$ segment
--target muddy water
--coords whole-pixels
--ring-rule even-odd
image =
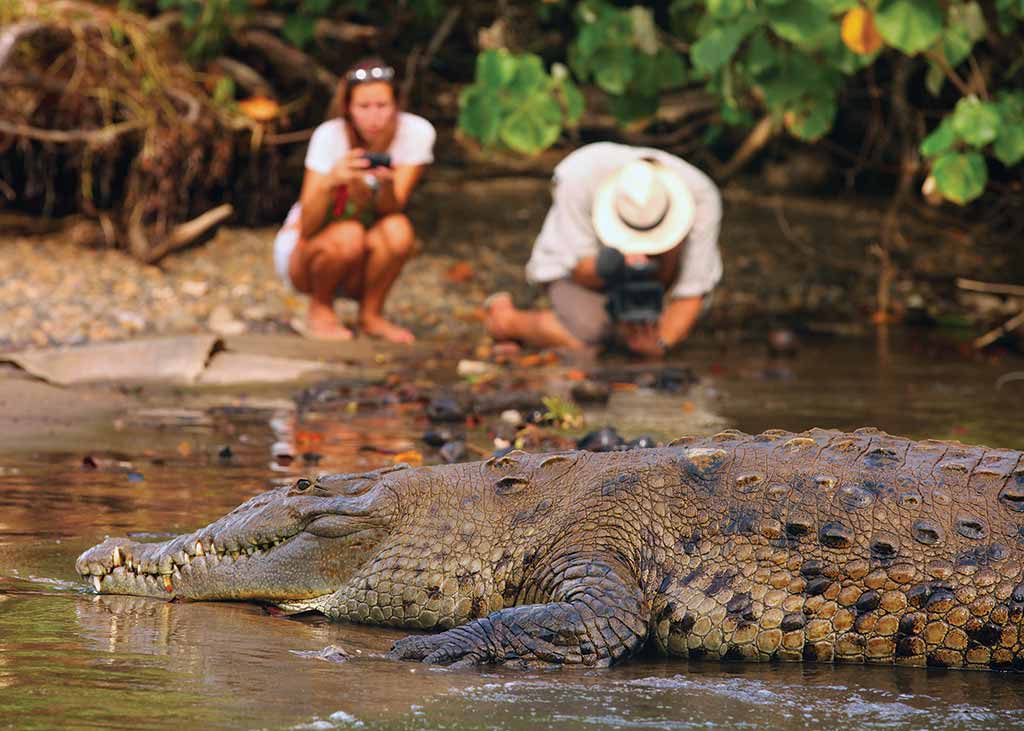
[[[880,667],[766,666],[670,661],[649,656],[608,671],[517,672],[491,668],[458,671],[385,661],[381,655],[402,632],[272,616],[249,604],[169,604],[147,599],[95,596],[80,587],[72,569],[75,555],[107,534],[162,535],[190,530],[217,517],[255,493],[314,470],[351,471],[381,466],[416,442],[425,425],[419,410],[402,407],[311,415],[298,421],[284,390],[269,400],[237,400],[227,409],[204,397],[189,397],[169,409],[143,403],[112,429],[98,429],[92,447],[53,445],[36,453],[0,454],[0,727],[31,729],[68,728],[356,728],[459,729],[726,728],[1007,729],[1024,727],[1024,683],[1014,676]],[[698,389],[681,394],[617,391],[606,409],[588,414],[589,424],[614,423],[629,438],[650,431],[661,437],[733,426],[743,429],[876,426],[915,437],[936,436],[1024,449],[1024,382],[1005,377],[1024,368],[1022,362],[965,360],[950,348],[896,342],[880,352],[871,344],[805,344],[793,358],[772,358],[759,346],[694,349],[688,361],[703,379]],[[350,658],[339,664],[318,657],[331,644],[344,649]],[[272,457],[289,445],[297,458],[287,466]],[[302,452],[320,454],[319,466],[303,462]],[[217,456],[228,445],[231,457]]]

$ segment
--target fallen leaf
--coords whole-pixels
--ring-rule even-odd
[[[272,120],[278,116],[280,109],[279,105],[275,100],[265,96],[254,96],[237,102],[238,108],[247,116],[255,121],[262,122],[267,122]]]
[[[693,402],[689,401],[685,401],[682,405],[682,410],[689,413],[695,411],[695,406]]]
[[[638,385],[634,383],[626,382],[614,382],[610,384],[613,391],[628,392],[636,391],[638,389]]]
[[[423,461],[423,456],[418,450],[410,450],[408,451],[402,452],[393,456],[393,461],[395,464],[404,462],[414,466],[422,465]]]
[[[566,376],[568,380],[573,381],[582,381],[587,379],[587,375],[584,371],[573,369],[567,372]]]
[[[177,446],[177,452],[181,457],[186,458],[190,456],[192,449],[190,443],[186,441],[181,441]]]
[[[303,430],[297,430],[295,433],[295,440],[298,445],[303,446],[308,446],[318,444],[323,441],[323,435],[315,431]]]

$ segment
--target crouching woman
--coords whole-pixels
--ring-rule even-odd
[[[384,318],[382,311],[387,295],[414,248],[415,234],[403,210],[426,165],[432,162],[435,130],[427,119],[399,110],[395,93],[394,70],[375,57],[355,64],[341,79],[332,107],[333,117],[315,129],[305,159],[305,172],[299,201],[293,206],[274,244],[274,262],[279,276],[310,299],[305,332],[312,337],[335,340],[350,340],[354,334],[339,321],[333,301],[340,296],[358,301],[358,328],[365,334],[404,344],[415,339],[410,331]]]

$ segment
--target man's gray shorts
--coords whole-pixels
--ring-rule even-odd
[[[548,283],[547,293],[553,311],[560,322],[575,338],[589,345],[599,345],[611,339],[614,334],[614,327],[606,309],[607,297],[605,293],[589,289],[569,279],[560,279]],[[713,294],[709,292],[702,296],[701,317],[705,314],[710,306]]]

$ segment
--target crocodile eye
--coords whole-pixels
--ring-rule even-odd
[[[309,480],[304,478],[300,478],[295,482],[294,488],[298,491],[303,491],[307,490],[311,487],[313,483]]]

